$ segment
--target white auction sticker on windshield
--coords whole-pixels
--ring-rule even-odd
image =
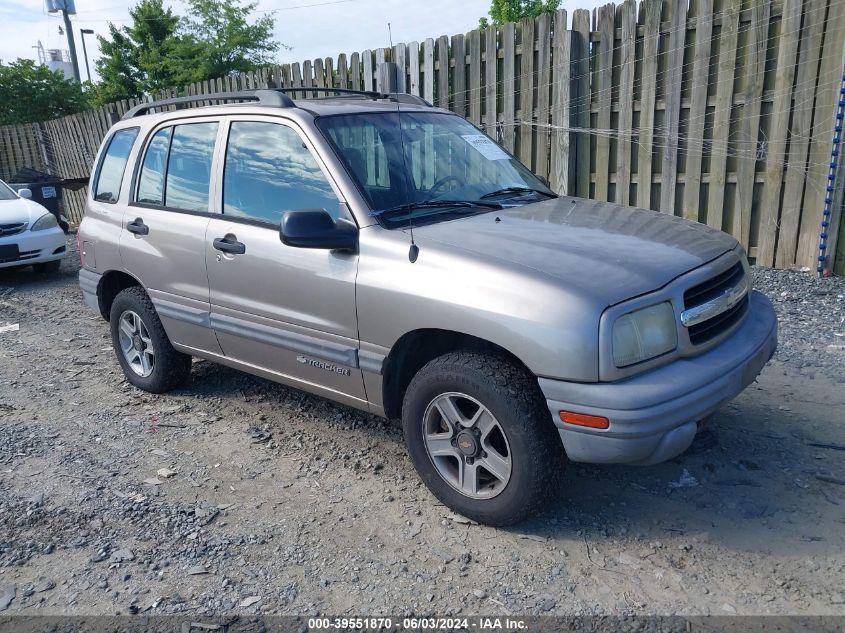
[[[506,160],[510,158],[507,153],[486,136],[482,134],[476,135],[462,135],[462,138],[489,160]]]

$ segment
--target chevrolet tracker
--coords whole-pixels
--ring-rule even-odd
[[[389,418],[401,418],[407,450],[422,480],[445,505],[477,521],[497,525],[514,523],[534,513],[556,489],[566,461],[650,465],[679,455],[692,443],[700,421],[753,382],[776,348],[777,321],[770,301],[751,289],[746,253],[734,238],[717,230],[665,214],[558,195],[505,150],[464,119],[410,95],[342,92],[333,97],[293,99],[282,90],[262,90],[146,103],[128,112],[109,132],[95,161],[85,218],[79,230],[83,299],[109,322],[117,358],[129,382],[150,392],[165,392],[185,382],[194,356],[205,358]],[[208,98],[229,103],[191,109],[171,107]]]

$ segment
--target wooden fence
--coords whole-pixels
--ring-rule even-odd
[[[575,10],[570,21],[566,11],[458,35],[274,67],[190,85],[178,94],[198,94],[254,88],[311,86],[375,90],[383,87],[383,61],[398,64],[397,87],[468,118],[498,140],[561,193],[645,207],[703,222],[736,235],[760,265],[816,267],[820,222],[827,191],[831,143],[843,71],[845,32],[845,0],[641,0],[627,0],[593,11]],[[0,127],[0,177],[9,178],[20,166],[30,166],[66,177],[87,177],[98,146],[112,121],[135,103],[123,102],[45,123]],[[844,174],[837,182],[826,266],[832,267],[840,226]],[[85,191],[69,194],[66,208],[74,221],[81,217]],[[837,272],[845,272],[845,239],[838,241]]]

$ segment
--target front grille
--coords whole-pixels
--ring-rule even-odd
[[[703,305],[719,297],[729,290],[743,283],[746,274],[742,262],[737,262],[734,266],[705,281],[690,288],[684,294],[684,306],[685,310]],[[701,345],[730,330],[743,319],[748,309],[749,298],[747,294],[733,306],[722,312],[706,320],[688,327],[690,342],[694,345]]]
[[[8,223],[6,224],[0,224],[0,237],[6,237],[10,236],[15,235],[22,232],[26,229],[27,223]]]
[[[735,265],[723,272],[687,290],[684,294],[684,304],[686,309],[700,305],[722,294],[725,290],[734,286],[740,281],[745,274],[741,262],[737,262]]]
[[[731,329],[736,324],[740,322],[746,314],[748,309],[749,298],[747,294],[743,299],[731,308],[714,317],[703,322],[689,327],[688,330],[690,341],[693,345],[700,345]]]

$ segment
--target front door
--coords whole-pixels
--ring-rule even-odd
[[[211,300],[211,321],[225,356],[271,373],[296,386],[365,407],[366,398],[357,359],[358,343],[355,291],[358,257],[354,254],[288,247],[280,241],[279,224],[284,211],[306,208],[324,208],[336,218],[348,214],[326,172],[318,162],[307,140],[296,128],[276,120],[233,120],[230,124],[223,163],[218,172],[222,186],[221,214],[214,214],[207,231],[205,249]]]
[[[153,132],[141,156],[138,180],[124,216],[120,242],[121,255],[125,268],[136,275],[148,293],[171,341],[182,348],[219,354],[221,350],[210,324],[210,312],[205,255],[205,237],[209,222],[210,178],[216,141],[221,121],[201,118],[196,120],[163,127]]]

